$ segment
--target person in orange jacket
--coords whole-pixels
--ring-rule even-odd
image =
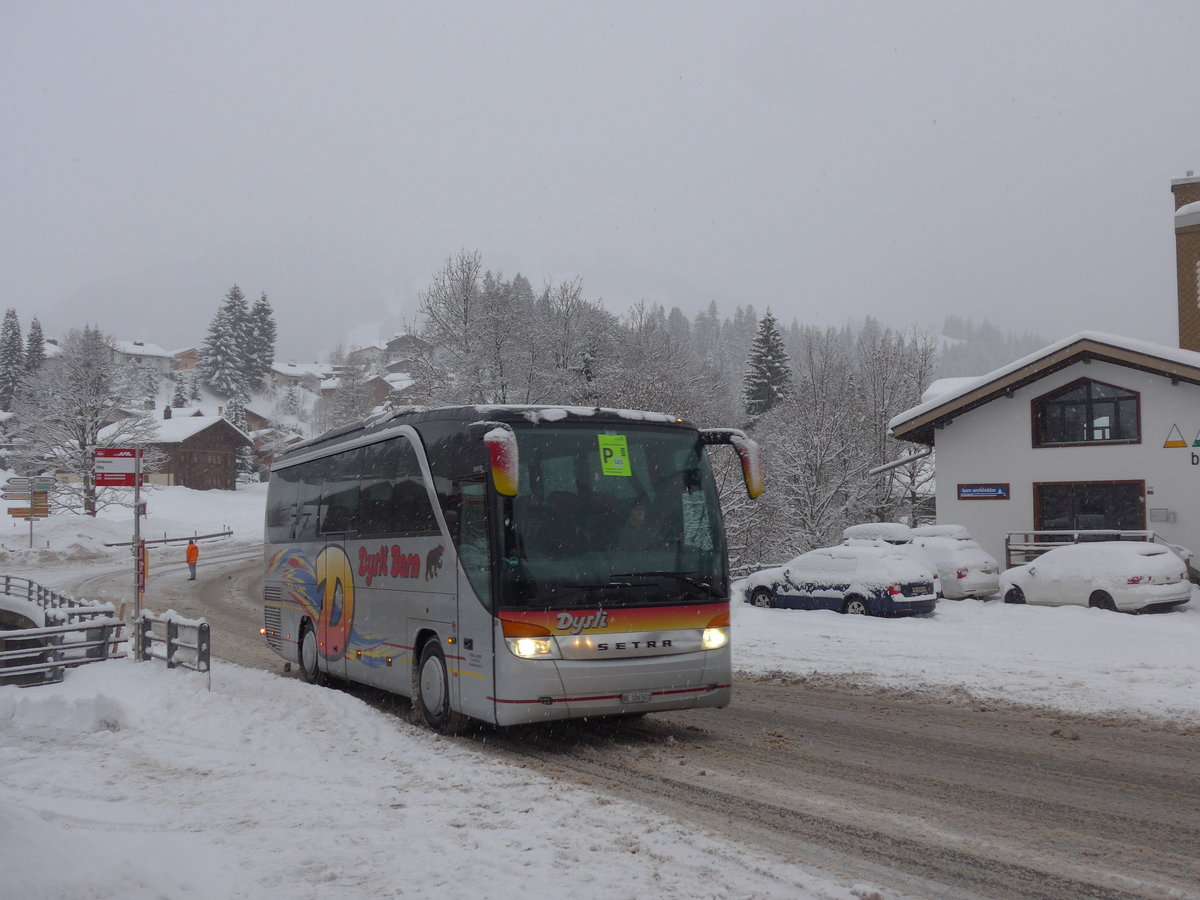
[[[186,549],[185,558],[189,568],[190,573],[189,580],[196,580],[196,569],[199,553],[198,547],[194,541],[190,541]]]

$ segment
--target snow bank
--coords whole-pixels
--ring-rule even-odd
[[[0,863],[6,896],[26,898],[321,898],[340,893],[373,896],[509,898],[529,894],[597,898],[619,897],[826,898],[852,899],[853,888],[735,845],[647,810],[500,763],[462,742],[441,738],[342,693],[226,664],[214,670],[212,693],[205,691],[203,676],[122,659],[75,670],[63,684],[27,690],[0,687]]]

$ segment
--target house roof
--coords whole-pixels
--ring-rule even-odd
[[[893,418],[889,423],[889,431],[895,438],[932,445],[936,428],[967,412],[1080,361],[1099,360],[1167,377],[1175,381],[1200,385],[1200,352],[1146,342],[1099,332],[1085,331],[1064,339],[985,375],[970,379],[946,379],[943,383],[935,382],[926,393],[921,404]]]
[[[148,443],[161,444],[178,444],[211,427],[223,422],[232,430],[243,437],[248,444],[252,443],[251,438],[223,417],[201,416],[188,416],[174,417],[170,419],[154,419],[156,434]],[[110,432],[116,426],[109,426],[100,431],[98,437],[100,441],[105,440],[105,432]]]
[[[284,364],[276,363],[272,365],[272,371],[282,376],[301,377],[307,375],[313,375],[319,378],[324,377],[332,373],[335,367],[331,364],[319,363],[301,363],[289,362]]]
[[[126,355],[135,356],[170,358],[174,358],[175,354],[162,348],[155,344],[136,341],[126,341],[116,340],[113,345],[118,352]]]

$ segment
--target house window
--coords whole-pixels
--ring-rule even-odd
[[[1139,394],[1122,388],[1088,379],[1081,379],[1053,392],[1034,399],[1034,447],[1108,443],[1140,443]]]

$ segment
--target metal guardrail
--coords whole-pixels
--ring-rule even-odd
[[[92,618],[87,622],[37,628],[0,631],[0,683],[27,686],[62,682],[66,669],[93,662],[126,657],[126,653],[119,650],[124,622],[116,617]]]
[[[111,613],[113,609],[111,604],[99,604],[86,600],[81,600],[60,594],[25,577],[6,575],[0,576],[0,593],[28,600],[46,611],[57,610],[80,610],[83,615],[91,614],[95,611]]]
[[[1043,530],[1008,532],[1005,538],[1006,569],[1031,562],[1050,550],[1065,544],[1107,540],[1122,540],[1160,543],[1177,553],[1191,567],[1192,552],[1188,549],[1165,540],[1154,531],[1144,530],[1090,529],[1075,530]]]
[[[100,604],[63,595],[27,578],[3,574],[0,578],[0,593],[27,601],[43,610],[47,624],[43,627],[0,630],[0,683],[28,686],[61,682],[66,669],[89,663],[127,656],[120,648],[124,623],[111,604]]]
[[[211,690],[211,653],[210,626],[203,620],[186,619],[169,612],[161,616],[147,611],[139,615],[135,621],[135,660],[140,661],[155,659],[165,660],[168,668],[182,667],[207,674]]]
[[[233,530],[227,530],[219,532],[200,535],[194,535],[178,537],[166,537],[159,539],[148,539],[141,542],[147,545],[147,546],[166,543],[183,543],[189,541],[199,541],[230,536],[233,534]],[[104,547],[116,547],[131,546],[135,543],[131,541],[106,543],[105,542]]]

